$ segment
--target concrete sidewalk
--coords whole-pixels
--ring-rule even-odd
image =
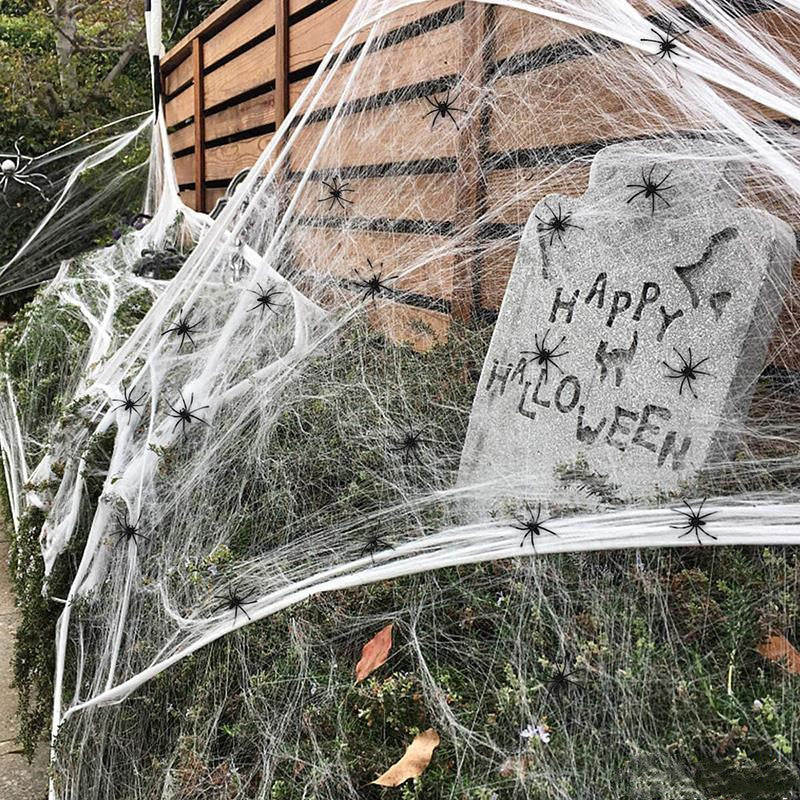
[[[18,620],[18,613],[14,604],[7,564],[8,544],[5,538],[5,533],[0,527],[0,800],[43,800],[47,793],[47,748],[43,745],[37,753],[33,764],[29,765],[27,759],[19,753],[20,747],[16,740],[18,731],[16,691],[10,686],[13,675],[11,664],[15,631]]]

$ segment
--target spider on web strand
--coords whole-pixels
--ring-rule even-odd
[[[674,529],[685,530],[678,538],[682,538],[686,536],[695,534],[698,544],[702,545],[702,541],[700,537],[700,533],[715,541],[719,538],[710,533],[706,529],[707,519],[718,512],[711,512],[701,513],[707,498],[703,498],[696,512],[692,507],[685,499],[682,501],[688,510],[688,513],[680,509],[672,509],[677,513],[682,515],[685,519],[680,525],[671,525],[670,527]]]
[[[433,130],[437,121],[441,118],[449,117],[457,129],[459,129],[458,124],[452,112],[466,113],[465,109],[453,105],[459,94],[459,91],[451,97],[451,90],[447,89],[444,99],[439,99],[435,95],[423,97],[432,108],[432,109],[423,115],[423,119],[433,115],[431,130]]]
[[[238,590],[232,587],[228,587],[226,594],[213,596],[221,602],[211,610],[215,613],[222,610],[234,612],[234,618],[233,623],[235,626],[240,611],[249,621],[253,621],[244,606],[257,602],[252,598],[257,594],[254,590],[240,594]]]
[[[191,394],[189,403],[187,404],[181,391],[179,390],[182,408],[177,409],[167,400],[167,404],[172,411],[167,415],[177,420],[172,430],[174,432],[179,424],[182,426],[182,433],[185,439],[186,433],[186,425],[195,420],[200,422],[207,426],[210,424],[196,415],[195,412],[209,408],[209,405],[193,408],[194,394]]]
[[[672,347],[682,363],[678,366],[674,367],[665,360],[661,362],[670,372],[665,377],[672,379],[680,379],[679,390],[679,396],[681,396],[684,386],[687,386],[694,399],[698,398],[692,384],[701,376],[711,376],[709,372],[698,368],[708,361],[710,357],[704,358],[695,362],[693,356],[691,347],[688,348],[688,360],[676,347]]]
[[[391,440],[393,446],[389,448],[390,452],[398,453],[402,453],[402,459],[404,464],[409,464],[412,458],[419,465],[423,465],[419,452],[421,445],[428,442],[422,438],[423,430],[408,430],[403,433],[400,438]]]
[[[353,192],[354,190],[349,188],[349,182],[340,182],[339,177],[333,177],[331,183],[323,180],[321,181],[328,191],[328,195],[319,199],[318,202],[331,202],[328,209],[330,212],[337,203],[342,209],[346,209],[345,203],[352,204],[354,202],[344,197],[344,192]]]
[[[555,238],[557,237],[562,246],[566,247],[563,238],[563,234],[566,233],[568,228],[575,228],[583,231],[583,228],[571,222],[572,212],[563,212],[560,201],[555,212],[546,201],[544,205],[550,214],[550,219],[543,220],[537,213],[535,216],[538,221],[537,230],[542,233],[550,235],[549,242],[549,246],[552,246]]]
[[[162,336],[172,333],[180,337],[179,351],[181,350],[187,337],[194,348],[196,344],[192,336],[196,331],[203,321],[191,322],[190,317],[190,311],[185,315],[180,315],[177,323],[162,332]]]
[[[671,205],[661,193],[675,188],[674,185],[664,186],[664,184],[671,174],[671,170],[667,172],[661,180],[657,182],[653,179],[653,173],[657,164],[653,164],[646,177],[644,167],[641,168],[641,178],[642,182],[637,184],[627,184],[627,188],[637,188],[639,190],[628,198],[626,202],[628,205],[636,198],[643,195],[645,200],[651,200],[651,216],[654,215],[656,208],[656,199],[658,199],[668,207]]]
[[[111,400],[118,405],[112,406],[112,410],[120,410],[127,411],[129,416],[129,422],[134,411],[141,417],[141,414],[138,410],[138,406],[142,405],[142,401],[146,394],[144,390],[138,398],[134,398],[133,394],[133,390],[128,390],[123,387],[122,394],[122,398]]]
[[[548,695],[558,695],[568,691],[573,687],[583,688],[582,684],[572,679],[576,672],[571,667],[566,659],[562,661],[554,664],[554,669],[550,677],[545,680],[544,684],[547,688]]]
[[[257,283],[258,291],[250,289],[246,290],[256,296],[256,305],[249,309],[248,312],[255,310],[260,308],[262,318],[264,310],[269,310],[277,315],[276,308],[282,307],[286,304],[276,302],[274,298],[285,293],[277,288],[274,284],[270,285],[266,289],[262,287],[260,283]]]
[[[681,86],[677,65],[673,59],[674,56],[680,56],[686,58],[690,57],[686,54],[677,51],[678,41],[679,37],[686,35],[689,31],[673,31],[674,23],[670,21],[665,31],[658,30],[654,28],[649,28],[658,38],[641,38],[639,41],[653,43],[657,45],[656,52],[646,54],[654,59],[656,63],[665,58],[669,61],[675,72],[676,79],[679,86]]]
[[[527,519],[515,518],[518,524],[510,527],[524,532],[520,547],[524,546],[526,538],[530,537],[532,547],[535,552],[535,542],[534,538],[545,532],[557,537],[559,535],[543,524],[555,518],[551,517],[543,519],[541,518],[542,512],[541,503],[538,504],[535,515],[529,504],[525,501],[524,505],[527,512]]]
[[[11,182],[34,189],[44,201],[49,201],[41,187],[36,184],[34,180],[44,180],[51,189],[53,184],[45,174],[28,171],[35,161],[34,157],[23,155],[18,146],[24,137],[19,137],[14,144],[15,154],[0,154],[0,190],[3,194],[4,203],[10,207],[6,194],[8,187]]]
[[[550,366],[554,367],[563,375],[563,370],[555,361],[565,356],[570,352],[558,350],[563,344],[566,337],[562,336],[558,343],[553,347],[548,348],[546,344],[550,329],[547,329],[540,344],[538,334],[534,336],[535,341],[533,350],[522,350],[521,355],[534,355],[534,363],[544,368],[544,381],[547,382],[549,375],[548,371]]]
[[[139,532],[139,524],[141,517],[141,511],[135,522],[131,522],[127,514],[124,518],[118,515],[116,518],[118,525],[116,533],[118,539],[117,544],[123,541],[128,542],[132,541],[138,548],[138,539],[148,540],[150,538]]]
[[[384,278],[381,271],[376,271],[374,266],[368,257],[367,263],[373,274],[367,278],[362,276],[358,269],[354,269],[358,280],[352,281],[353,285],[360,291],[364,290],[360,301],[375,300],[382,292],[394,293],[395,291],[384,282],[394,280],[399,276],[395,275]]]
[[[372,564],[375,565],[374,553],[384,550],[394,550],[394,547],[389,543],[382,539],[376,534],[371,534],[368,538],[364,546],[360,549],[359,553],[360,557],[370,556]]]

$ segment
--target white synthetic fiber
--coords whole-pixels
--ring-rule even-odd
[[[215,221],[181,204],[162,112],[82,158],[42,222],[0,275],[2,291],[35,285],[51,274],[8,349],[0,405],[0,444],[15,531],[38,523],[47,597],[64,570],[70,584],[56,628],[51,799],[362,797],[364,775],[352,772],[353,754],[329,745],[356,739],[341,693],[352,679],[342,640],[361,644],[388,618],[398,621],[404,670],[427,717],[447,741],[449,771],[421,797],[616,798],[700,798],[704,790],[692,780],[692,733],[713,719],[742,720],[755,696],[734,655],[745,645],[716,638],[706,658],[686,648],[672,603],[686,575],[709,571],[708,587],[727,583],[713,547],[758,546],[745,551],[776,586],[766,605],[771,626],[797,630],[795,564],[781,547],[800,545],[800,385],[796,373],[799,328],[788,296],[746,419],[717,420],[737,433],[738,449],[677,492],[622,503],[600,476],[575,473],[559,502],[536,489],[544,474],[508,475],[501,484],[455,485],[478,370],[491,337],[491,324],[453,325],[426,355],[390,341],[400,329],[431,345],[433,316],[401,304],[403,292],[435,298],[464,290],[452,259],[474,266],[491,285],[491,268],[517,246],[520,227],[545,192],[579,193],[593,154],[569,136],[580,125],[602,141],[633,140],[656,161],[668,148],[685,155],[696,138],[708,139],[750,173],[739,204],[766,209],[798,229],[800,202],[800,52],[786,40],[800,20],[790,4],[772,8],[769,27],[710,0],[690,0],[678,11],[662,2],[599,1],[483,4],[495,16],[470,59],[501,46],[497,14],[513,8],[537,22],[521,29],[533,58],[568,38],[577,51],[510,82],[501,65],[480,87],[456,81],[459,128],[439,119],[432,142],[447,159],[451,143],[489,118],[498,138],[481,145],[515,162],[503,183],[490,168],[477,177],[490,197],[465,223],[450,185],[419,171],[350,172],[352,208],[327,210],[323,187],[350,155],[397,141],[408,164],[420,154],[395,135],[405,119],[419,119],[420,137],[431,136],[424,97],[402,96],[380,113],[353,113],[352,101],[385,91],[381,37],[413,2],[358,2],[319,68],[247,177]],[[114,159],[147,130],[153,132],[148,186],[141,206],[153,218],[108,246],[58,266],[30,253],[56,253],[81,209],[65,211],[79,176]],[[572,718],[533,677],[570,653],[595,683],[571,703]],[[541,508],[552,532],[522,540],[523,505],[510,499],[475,521],[463,509],[489,488]],[[768,688],[783,704],[780,746],[798,753],[797,688],[776,671]],[[654,61],[653,18],[683,29],[698,15],[708,21],[680,40],[680,59]],[[550,759],[519,752],[519,727],[546,717],[554,732]],[[398,218],[416,223],[418,237],[393,237],[383,250],[362,248],[364,230]],[[724,684],[727,705],[692,706],[690,664]],[[143,250],[169,254],[169,247],[187,256],[175,274],[162,279],[142,272]],[[373,301],[363,299],[368,257],[392,284]],[[409,67],[411,83],[423,83],[446,54],[434,50]],[[161,55],[160,6],[155,2],[147,21],[149,54]],[[685,532],[684,502],[711,515],[707,532]],[[743,636],[759,615],[746,597],[729,615]],[[520,224],[504,238],[481,238],[481,231],[517,215]],[[408,430],[423,432],[413,458],[404,458],[396,443]],[[472,706],[447,683],[457,674],[476,687]],[[452,621],[484,603],[495,609],[474,623]],[[170,329],[181,317],[196,325],[183,345]],[[330,705],[337,710],[318,727],[301,721]],[[208,706],[171,690],[196,683]],[[757,724],[750,723],[760,747],[779,747]],[[230,714],[248,720],[220,743]],[[275,290],[275,308],[257,308],[264,288]],[[575,631],[587,617],[597,629],[585,642]],[[240,610],[225,605],[229,590],[247,599]],[[194,414],[184,427],[174,413],[185,405]],[[121,406],[127,392],[141,403],[130,413]],[[395,759],[362,767],[373,777]],[[54,353],[43,332],[66,344]],[[270,674],[263,661],[292,667]],[[566,144],[546,145],[555,128]],[[469,177],[459,163],[446,175]],[[194,763],[200,784],[185,777]]]

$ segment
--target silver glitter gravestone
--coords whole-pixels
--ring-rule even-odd
[[[597,481],[614,498],[628,500],[679,491],[704,466],[730,459],[776,324],[794,258],[794,235],[788,224],[761,210],[734,207],[745,178],[741,164],[731,160],[723,148],[691,142],[680,152],[641,142],[607,147],[592,162],[588,189],[583,197],[549,196],[537,204],[526,225],[476,393],[460,467],[459,486],[469,487],[474,512],[489,512],[527,500],[558,504],[571,476],[583,476],[583,489]]]

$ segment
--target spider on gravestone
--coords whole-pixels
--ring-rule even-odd
[[[655,212],[655,203],[657,198],[669,208],[670,204],[662,194],[663,192],[676,188],[672,185],[664,186],[664,184],[671,174],[671,170],[657,183],[653,178],[653,173],[657,164],[653,164],[650,169],[646,177],[644,167],[641,168],[641,176],[642,182],[637,184],[627,184],[627,188],[635,188],[640,189],[628,198],[627,203],[628,205],[636,198],[643,194],[645,200],[651,199],[651,217]]]
[[[550,329],[548,328],[543,337],[540,344],[537,333],[535,337],[534,349],[529,351],[525,350],[520,353],[534,355],[534,363],[544,368],[544,379],[546,383],[549,376],[548,371],[550,366],[555,367],[563,375],[563,371],[556,361],[569,353],[569,351],[559,351],[566,337],[562,336],[560,340],[554,347],[548,348],[546,344]]]
[[[262,317],[265,309],[272,311],[277,315],[276,307],[285,307],[285,304],[276,302],[274,298],[279,295],[284,294],[284,292],[277,289],[274,284],[267,287],[266,289],[262,287],[260,283],[256,283],[258,291],[250,289],[246,290],[256,296],[256,305],[249,309],[248,312],[260,308]]]
[[[450,117],[457,130],[459,127],[456,120],[452,112],[466,113],[465,109],[454,106],[453,104],[458,96],[458,91],[451,99],[450,94],[451,90],[449,88],[444,99],[428,96],[423,97],[433,109],[423,115],[423,119],[433,115],[431,130],[435,127],[436,122],[441,118]]]
[[[236,624],[240,610],[248,620],[252,621],[244,606],[256,602],[253,598],[257,593],[253,590],[241,595],[237,589],[232,587],[228,587],[226,594],[214,596],[220,603],[212,609],[212,612],[223,610],[234,612],[234,618],[233,623]]]
[[[330,202],[329,209],[330,212],[337,203],[342,209],[346,209],[345,203],[351,204],[354,202],[344,197],[344,192],[353,192],[353,189],[348,188],[349,182],[340,183],[339,177],[333,177],[331,184],[325,181],[321,181],[328,191],[328,195],[319,199],[318,202]]]
[[[118,527],[116,534],[118,538],[117,544],[123,541],[128,542],[132,541],[138,548],[138,539],[148,540],[150,538],[139,532],[139,524],[141,517],[141,511],[134,524],[126,513],[126,517],[116,516]]]
[[[146,394],[144,391],[138,398],[134,398],[132,390],[128,390],[123,387],[121,399],[115,399],[112,401],[118,405],[112,407],[112,410],[121,410],[129,412],[129,422],[134,411],[141,417],[141,414],[138,410],[138,406],[142,404],[142,401]]]
[[[407,465],[413,457],[418,465],[423,465],[419,453],[420,446],[429,442],[422,438],[423,430],[408,430],[403,433],[399,439],[392,439],[393,446],[389,448],[390,452],[402,453],[403,463]]]
[[[693,358],[691,346],[688,349],[688,361],[684,356],[675,346],[673,349],[680,359],[681,363],[677,368],[672,366],[665,360],[662,362],[671,373],[664,376],[671,379],[680,379],[679,390],[679,397],[682,393],[685,384],[691,393],[697,400],[697,395],[693,388],[692,384],[700,375],[711,376],[709,372],[698,368],[708,361],[710,357],[707,357],[695,362]]]
[[[20,185],[29,187],[34,189],[45,202],[49,200],[40,186],[36,185],[35,180],[43,180],[52,188],[52,183],[48,177],[42,173],[28,171],[35,161],[34,157],[24,155],[20,152],[19,143],[23,137],[19,137],[14,144],[15,154],[0,154],[0,191],[7,206],[9,206],[6,192],[11,181]]]
[[[683,530],[685,531],[677,538],[681,538],[693,534],[697,537],[698,544],[702,545],[701,534],[715,540],[719,538],[711,534],[705,529],[708,518],[718,512],[707,512],[703,515],[702,510],[706,500],[704,497],[696,511],[692,507],[685,499],[682,501],[688,510],[688,513],[680,509],[672,509],[677,513],[682,515],[685,519],[680,525],[671,525],[670,528]]]
[[[176,408],[168,401],[166,401],[172,412],[167,415],[177,420],[173,428],[173,433],[179,424],[182,426],[182,433],[185,438],[186,435],[186,425],[190,423],[194,420],[198,421],[208,426],[209,423],[197,416],[195,412],[209,408],[209,405],[193,408],[194,395],[191,393],[188,405],[179,389],[180,399],[182,404],[182,408]]]
[[[179,315],[178,322],[171,327],[162,332],[162,335],[173,333],[180,337],[179,352],[182,348],[187,337],[194,348],[197,347],[192,335],[204,320],[192,323],[190,320],[190,311],[185,315]]]
[[[544,221],[537,213],[535,216],[538,221],[537,230],[546,234],[550,233],[549,246],[553,245],[554,238],[557,237],[562,246],[566,247],[563,238],[563,234],[567,232],[567,228],[575,228],[583,231],[583,228],[571,222],[572,212],[562,212],[561,204],[559,201],[557,213],[546,203],[544,204],[550,214],[550,218]]]
[[[359,280],[352,282],[359,290],[364,290],[361,299],[363,301],[370,299],[374,301],[378,295],[384,292],[393,293],[395,290],[385,284],[384,281],[397,279],[397,275],[390,276],[386,278],[382,278],[382,271],[376,271],[370,259],[366,259],[370,269],[374,273],[368,278],[363,277],[357,269],[354,270]]]
[[[364,546],[360,549],[359,554],[361,558],[369,554],[373,565],[375,565],[374,554],[382,550],[394,550],[394,547],[389,543],[382,539],[376,534],[371,534],[368,538]]]
[[[528,502],[524,503],[528,515],[527,519],[516,518],[518,524],[510,527],[524,532],[520,547],[524,546],[526,540],[529,536],[535,552],[535,542],[534,538],[545,532],[557,537],[559,535],[554,532],[543,524],[555,518],[553,517],[541,519],[541,503],[539,503],[535,515]]]

